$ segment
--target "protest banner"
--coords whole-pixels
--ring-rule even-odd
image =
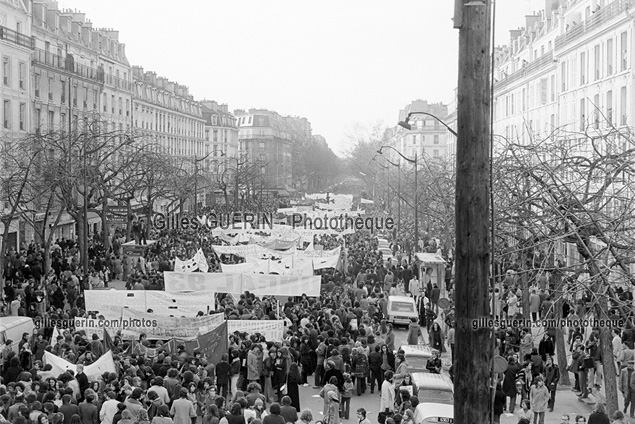
[[[213,290],[223,293],[230,293],[238,295],[247,291],[258,295],[299,296],[304,293],[314,298],[320,295],[320,289],[321,277],[317,276],[257,274],[250,273],[236,274],[214,273],[183,273],[165,272],[164,275],[166,292],[173,293],[194,292],[208,290]]]
[[[122,321],[129,324],[125,328],[128,333],[133,333],[137,336],[142,333],[146,334],[149,339],[162,339],[175,337],[184,339],[196,337],[206,333],[214,329],[224,322],[224,314],[205,315],[200,317],[168,317],[142,311],[137,311],[129,309],[124,309],[123,314]],[[137,325],[141,323],[145,326]]]
[[[183,346],[188,354],[193,355],[195,351],[200,353],[211,363],[216,364],[221,361],[222,355],[227,353],[228,349],[228,324],[224,320],[219,326],[212,330],[191,340],[181,340],[174,337],[163,346],[166,351],[171,353],[176,352],[179,345]]]
[[[232,334],[237,331],[242,333],[243,332],[250,334],[258,333],[264,336],[267,341],[280,342],[284,340],[284,321],[280,320],[227,320],[227,330],[228,334]]]
[[[99,381],[104,372],[117,373],[116,367],[114,363],[112,352],[108,351],[92,364],[84,366],[84,372],[90,381]],[[72,370],[76,374],[76,365],[68,361],[49,352],[45,351],[44,354],[44,365],[50,364],[52,367],[51,374],[56,377],[60,374],[62,374],[68,370]]]
[[[220,293],[242,294],[241,274],[211,273],[188,273],[164,272],[164,278],[165,292],[169,293],[190,292],[206,291],[213,290]]]
[[[122,316],[122,310],[126,308],[135,310],[146,311],[151,309],[155,314],[169,316],[178,316],[195,317],[199,311],[206,313],[215,308],[215,291],[207,290],[200,290],[195,294],[181,293],[177,294],[164,291],[150,291],[140,290],[136,291],[110,290],[85,290],[86,311],[95,311],[99,315],[109,321],[119,320]],[[210,275],[212,274],[186,272],[181,275]],[[104,324],[109,328],[109,324]]]

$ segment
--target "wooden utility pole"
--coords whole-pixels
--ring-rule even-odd
[[[490,243],[490,119],[491,87],[490,83],[491,57],[491,0],[457,0],[454,23],[459,30],[459,61],[457,117],[458,121],[456,184],[456,349],[454,366],[455,382],[454,423],[482,424],[491,422],[492,399],[491,384],[493,353],[493,330],[489,328],[472,329],[473,320],[490,316],[489,293]]]

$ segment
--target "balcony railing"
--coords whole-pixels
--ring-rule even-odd
[[[24,47],[31,49],[33,49],[35,45],[35,42],[33,38],[17,32],[3,26],[0,26],[0,40],[5,40]]]
[[[564,34],[556,38],[555,43],[555,49],[560,48],[572,41],[593,30],[598,28],[609,20],[617,16],[624,11],[627,10],[635,5],[635,0],[616,0],[601,8],[596,11],[585,21],[576,25]]]
[[[550,51],[546,53],[539,58],[529,63],[524,67],[518,70],[500,81],[496,82],[494,86],[496,91],[501,90],[510,84],[516,81],[525,76],[530,75],[535,71],[544,68],[548,64],[553,62],[553,52]]]
[[[76,62],[43,50],[38,48],[34,48],[33,62],[36,63],[54,68],[63,70],[84,78],[100,83],[104,84],[104,73],[102,70],[83,65]]]

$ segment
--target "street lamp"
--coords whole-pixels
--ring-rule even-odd
[[[384,156],[382,154],[380,157],[384,158],[387,162],[396,167],[398,171],[398,216],[397,229],[397,233],[400,234],[401,225],[400,227],[401,219],[401,201],[400,178],[401,173],[399,165],[393,162]],[[387,170],[388,166],[380,164],[376,159],[377,155],[372,158],[372,161],[376,163],[380,166]]]
[[[381,146],[377,152],[379,155],[383,155],[383,149],[385,148],[394,150],[398,155],[406,161],[414,165],[415,175],[415,180],[414,219],[414,223],[415,227],[414,231],[415,235],[415,254],[418,247],[419,236],[418,227],[418,179],[417,152],[415,152],[414,160],[403,155],[400,151],[395,148],[391,146]]]
[[[415,114],[419,114],[429,116],[435,119],[439,122],[451,133],[456,137],[458,137],[457,132],[450,127],[443,121],[436,116],[430,113],[426,112],[418,112],[409,112],[406,117],[405,121],[398,122],[398,125],[408,130],[412,130],[412,126],[409,122],[410,117]]]

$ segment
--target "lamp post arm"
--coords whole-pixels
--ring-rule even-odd
[[[381,146],[378,152],[381,156],[382,154],[383,156],[382,149],[387,148],[391,149],[394,151],[405,160],[410,163],[415,164],[416,164],[416,158],[414,159],[408,158],[405,156],[395,148],[391,146],[385,145],[383,146]]]
[[[433,118],[439,122],[450,132],[456,137],[458,138],[458,136],[457,132],[446,124],[446,123],[436,116],[430,113],[426,112],[409,112],[406,119],[406,122],[408,122],[411,116],[417,114],[429,116]]]

